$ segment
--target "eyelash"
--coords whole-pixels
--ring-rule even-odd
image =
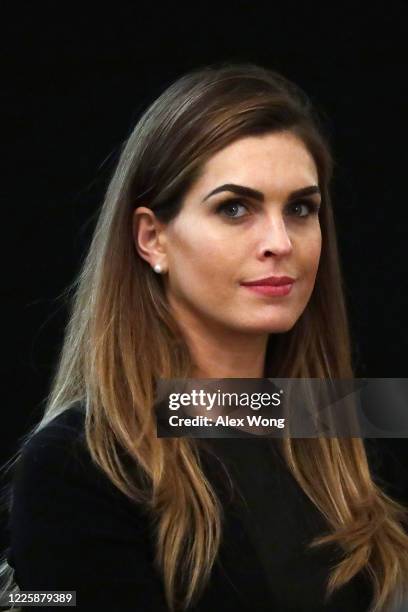
[[[305,199],[302,199],[292,202],[287,206],[291,207],[297,205],[307,205],[309,213],[305,215],[292,215],[302,220],[312,215],[318,214],[320,208],[318,204],[310,200]],[[216,214],[222,214],[228,206],[235,204],[242,205],[248,209],[249,207],[247,203],[243,200],[238,198],[230,198],[219,205],[216,209]],[[226,215],[224,216],[231,220],[237,219],[241,219],[247,215],[236,216]]]

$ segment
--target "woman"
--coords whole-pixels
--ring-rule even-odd
[[[384,610],[406,585],[408,577],[408,538],[403,526],[406,509],[378,485],[361,438],[284,439],[281,445],[258,440],[216,440],[212,445],[193,438],[157,438],[154,408],[157,379],[289,377],[352,378],[349,340],[329,191],[332,163],[327,139],[304,92],[278,74],[252,64],[214,66],[191,72],[171,85],[144,113],[126,143],[106,196],[89,252],[78,279],[60,362],[43,419],[22,448],[14,480],[10,518],[11,540],[8,558],[20,590],[77,590],[77,605],[142,610],[210,610]]]

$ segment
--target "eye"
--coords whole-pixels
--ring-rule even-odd
[[[319,205],[311,200],[299,200],[299,201],[291,203],[288,208],[291,215],[298,217],[307,217],[313,214],[317,214],[319,210]]]
[[[233,219],[238,218],[245,216],[245,211],[249,212],[248,211],[248,207],[244,204],[243,204],[241,200],[237,199],[231,199],[218,206],[216,210],[217,214],[221,214],[225,216]]]

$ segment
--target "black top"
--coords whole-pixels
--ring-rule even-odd
[[[167,611],[161,577],[154,568],[154,545],[149,517],[142,507],[133,503],[113,485],[101,470],[92,462],[84,440],[84,412],[79,404],[56,418],[27,442],[13,478],[13,501],[10,517],[10,547],[7,560],[15,569],[15,578],[21,590],[76,590],[78,610],[108,609],[112,611]],[[217,459],[203,450],[204,466],[221,499],[225,514],[222,544],[207,587],[196,605],[188,609],[196,611],[223,611],[336,612],[368,610],[372,594],[370,582],[362,575],[358,575],[324,604],[325,583],[330,569],[340,558],[334,545],[307,550],[307,543],[327,529],[324,519],[293,478],[279,454],[276,439],[225,439],[204,440],[226,464],[239,493],[231,497],[223,486],[222,469]],[[369,459],[377,481],[401,501],[408,501],[408,471],[389,451],[389,441],[366,440]]]

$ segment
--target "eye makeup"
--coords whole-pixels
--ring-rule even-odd
[[[254,205],[241,198],[232,197],[225,200],[216,206],[215,211],[216,213],[229,219],[240,219],[247,216],[249,212],[241,214],[228,214],[228,211],[233,212],[234,210],[238,212],[240,208],[250,212],[254,210]],[[303,219],[319,213],[320,208],[320,204],[309,198],[301,198],[288,202],[285,206],[285,210],[289,211],[289,215]],[[301,210],[301,214],[297,214],[296,210]]]

